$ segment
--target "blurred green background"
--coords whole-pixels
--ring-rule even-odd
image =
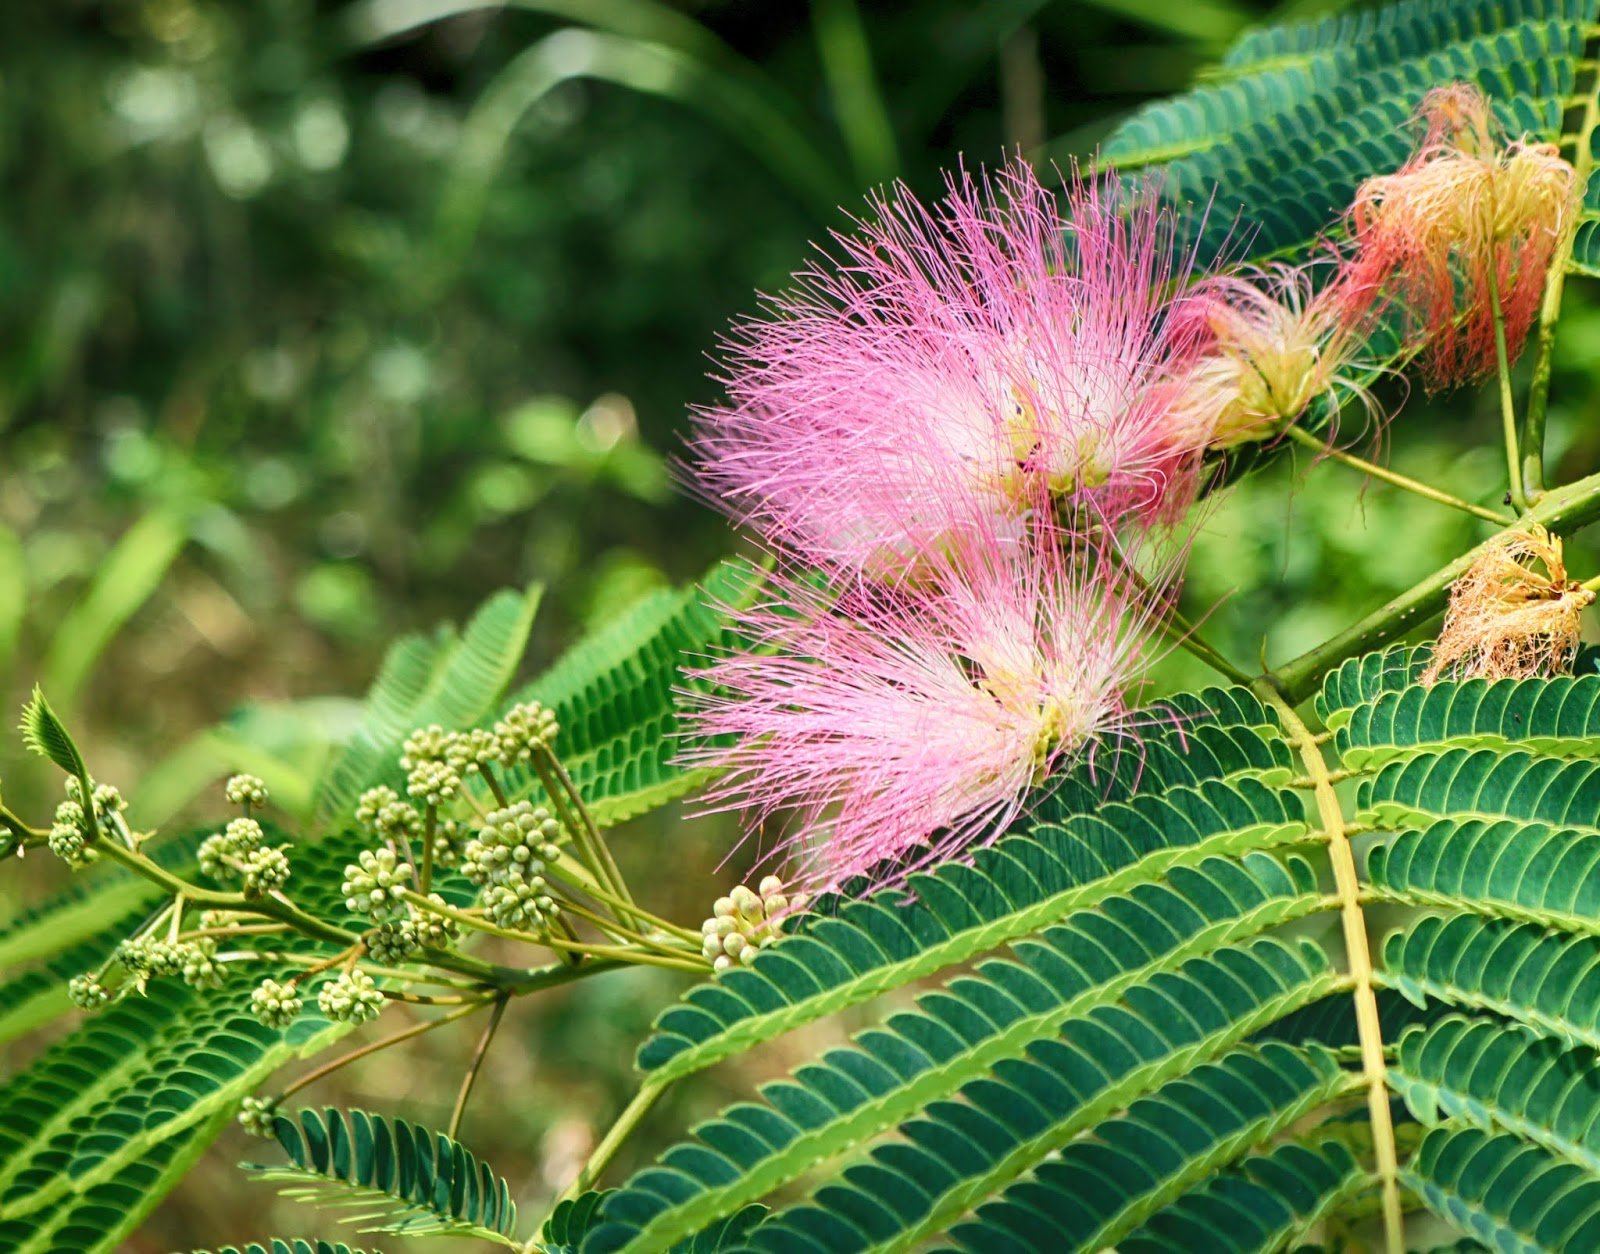
[[[1147,99],[1183,89],[1247,23],[1341,7],[1214,0],[814,0],[552,0],[486,8],[437,0],[56,1],[0,9],[0,689],[13,704],[37,677],[70,715],[100,776],[130,787],[187,738],[243,706],[362,691],[395,634],[464,616],[493,588],[547,581],[530,668],[652,586],[692,578],[737,543],[721,520],[673,488],[669,468],[689,405],[715,399],[705,359],[728,320],[779,286],[870,187],[896,177],[931,197],[951,164],[993,162],[1018,146],[1040,161],[1069,161]],[[1185,606],[1238,662],[1291,657],[1449,558],[1483,534],[1473,519],[1429,509],[1339,467],[1284,458],[1214,503],[1194,547]],[[612,977],[514,1009],[463,1133],[538,1208],[628,1095],[631,1052],[672,979]],[[328,1227],[232,1170],[259,1145],[231,1134],[154,1217],[134,1249],[154,1251]],[[1395,466],[1474,500],[1495,501],[1504,487],[1489,396],[1411,398],[1380,440]],[[741,864],[719,869],[732,829],[670,812],[621,836],[621,860],[679,918],[694,924]],[[469,1025],[357,1068],[307,1097],[370,1104],[442,1124],[474,1029]],[[1600,367],[1600,311],[1579,290],[1563,329],[1551,442],[1569,472],[1600,461],[1600,433],[1586,411]],[[0,750],[9,801],[44,804],[43,781],[10,738]],[[658,1111],[656,1127],[679,1126],[720,1096],[707,1085]],[[325,701],[293,710],[333,735],[349,707]],[[1208,679],[1188,658],[1170,660],[1162,687]],[[7,878],[8,910],[43,877]],[[1593,574],[1592,550],[1574,545],[1572,567]],[[1407,397],[1393,381],[1378,389],[1390,409]]]

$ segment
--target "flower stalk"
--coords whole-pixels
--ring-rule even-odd
[[[1297,426],[1289,426],[1284,433],[1287,437],[1317,454],[1424,499],[1461,511],[1503,527],[1511,525],[1516,520],[1509,515],[1469,502],[1376,463],[1358,457],[1336,448]]]
[[[1522,457],[1519,449],[1517,421],[1510,372],[1506,335],[1506,321],[1501,302],[1498,279],[1492,268],[1487,274],[1487,284],[1492,310],[1499,399],[1501,412],[1509,483],[1509,500],[1519,514],[1528,512],[1528,504],[1523,481]]]

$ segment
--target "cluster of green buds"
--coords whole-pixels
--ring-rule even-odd
[[[89,844],[91,831],[81,784],[75,776],[67,776],[65,785],[66,797],[57,807],[46,839],[47,847],[73,870],[82,869],[98,856]],[[127,804],[117,789],[110,784],[95,784],[89,800],[99,830],[113,829],[126,841],[128,833],[122,816]]]
[[[96,1010],[106,1005],[110,1000],[111,996],[110,992],[96,975],[89,972],[72,977],[69,981],[68,989],[69,999],[73,1005],[86,1010]]]
[[[397,854],[389,847],[361,851],[355,864],[346,864],[341,892],[346,908],[354,913],[366,915],[379,924],[400,922],[409,916],[409,908],[403,896],[409,891],[412,869],[408,863],[401,862]]]
[[[202,872],[218,882],[236,881],[246,898],[256,898],[281,888],[291,876],[286,846],[269,846],[261,826],[254,818],[242,817],[230,821],[223,831],[207,838],[201,845],[197,857]]]
[[[756,891],[742,884],[715,902],[712,916],[704,921],[701,928],[703,937],[702,952],[717,971],[727,970],[736,965],[748,965],[754,962],[757,953],[780,938],[782,917],[805,909],[806,899],[803,894],[786,895],[779,877],[769,875],[761,880]]]
[[[495,724],[493,734],[496,742],[499,760],[508,766],[530,761],[536,752],[549,751],[559,732],[559,725],[553,712],[536,701],[514,706]]]
[[[382,1011],[384,999],[370,976],[358,969],[343,972],[322,985],[318,992],[318,1007],[325,1016],[336,1022],[346,1022],[359,1025],[377,1017]]]
[[[366,952],[373,962],[388,966],[399,965],[416,955],[422,947],[417,924],[410,919],[383,921],[363,935]]]
[[[210,936],[183,940],[165,940],[146,934],[123,940],[114,951],[115,960],[126,970],[141,993],[151,978],[181,978],[185,983],[198,988],[217,988],[224,982],[225,970],[218,958],[216,940]]]
[[[467,841],[461,866],[464,876],[481,887],[480,901],[492,922],[501,927],[522,929],[537,933],[546,930],[560,911],[550,891],[545,872],[561,855],[555,842],[561,827],[547,809],[522,801],[489,813],[475,837]]]
[[[294,980],[280,982],[272,978],[265,978],[251,993],[251,1011],[258,1021],[268,1028],[281,1029],[289,1027],[299,1016],[303,1008],[303,1001],[297,993]]]
[[[330,1020],[358,1025],[378,1017],[386,1000],[370,974],[353,967],[325,981],[317,991],[317,1007]],[[251,1012],[264,1026],[280,1030],[289,1027],[304,1010],[304,1002],[297,988],[301,975],[281,982],[271,977],[262,980],[253,991],[251,997]]]
[[[245,1096],[237,1117],[239,1125],[250,1135],[271,1139],[275,1134],[275,1124],[277,1116],[277,1102],[272,1099],[253,1096]]]
[[[265,806],[269,797],[265,782],[253,775],[241,773],[230,777],[225,784],[225,797],[229,803],[242,807],[248,815],[251,810]]]
[[[85,813],[81,803],[69,799],[61,802],[57,807],[47,838],[48,849],[73,869],[80,869],[94,860],[97,855],[88,846],[89,832]]]

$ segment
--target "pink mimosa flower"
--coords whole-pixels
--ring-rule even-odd
[[[793,817],[789,844],[807,889],[830,888],[892,860],[898,868],[888,880],[1002,834],[1054,767],[1098,737],[1129,729],[1128,695],[1145,662],[1144,627],[1166,606],[1145,600],[1105,551],[1071,553],[1053,524],[1034,525],[1017,539],[971,531],[958,533],[952,548],[931,559],[936,577],[910,591],[860,582],[839,596],[802,577],[779,577],[774,601],[741,617],[748,645],[701,672],[712,695],[698,694],[690,722],[697,741],[682,760],[723,772],[706,797],[708,809],[742,809],[757,827],[783,812]]]
[[[727,406],[698,415],[695,468],[701,489],[770,542],[806,558],[884,575],[950,548],[952,528],[1006,532],[1029,504],[1035,480],[1101,518],[1181,516],[1193,500],[1197,448],[1174,443],[1157,384],[1188,351],[1171,325],[1162,290],[1185,279],[1189,260],[1176,256],[1171,220],[1151,194],[1125,195],[1116,180],[1071,183],[1066,213],[1020,161],[990,181],[956,177],[938,207],[923,207],[903,188],[875,204],[875,216],[853,236],[837,236],[838,256],[812,265],[788,294],[768,302],[766,313],[737,327],[727,344]]]
[[[1571,229],[1581,192],[1575,172],[1553,144],[1503,140],[1486,100],[1476,87],[1460,83],[1430,92],[1421,109],[1428,128],[1420,150],[1396,173],[1368,179],[1358,190],[1350,215],[1351,232],[1360,249],[1360,265],[1372,285],[1391,283],[1411,321],[1428,383],[1436,388],[1496,372],[1494,302],[1499,299],[1510,358],[1520,350],[1540,306],[1546,274],[1556,250]]]

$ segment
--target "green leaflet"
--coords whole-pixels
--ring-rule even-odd
[[[1272,28],[1244,35],[1209,81],[1182,95],[1147,106],[1118,128],[1102,147],[1102,159],[1123,168],[1160,169],[1166,194],[1178,203],[1211,207],[1192,229],[1202,258],[1241,251],[1250,259],[1300,255],[1341,216],[1363,178],[1399,167],[1417,142],[1411,119],[1427,90],[1455,78],[1475,82],[1487,92],[1511,133],[1556,139],[1597,7],[1594,1],[1408,0],[1375,13]]]
[[[806,1022],[1025,937],[1071,910],[1086,909],[1170,868],[1190,867],[1209,857],[1299,841],[1308,835],[1298,796],[1240,777],[1230,785],[1194,774],[1238,764],[1206,755],[1196,725],[1157,723],[1140,756],[1130,755],[1121,774],[1105,761],[1082,767],[1056,784],[1037,812],[1048,820],[976,854],[972,868],[953,863],[911,881],[909,898],[845,904],[831,917],[814,915],[798,935],[755,961],[691,992],[658,1020],[656,1033],[640,1051],[639,1064],[655,1084],[668,1082]],[[1179,785],[1164,789],[1164,770],[1178,776]],[[1188,755],[1171,748],[1173,741],[1192,747]],[[1276,771],[1277,755],[1269,750],[1264,757]]]
[[[599,824],[618,824],[681,796],[708,777],[706,771],[683,771],[674,761],[680,730],[677,692],[691,686],[687,673],[728,643],[726,609],[745,603],[760,587],[761,573],[745,561],[728,561],[717,566],[698,587],[652,593],[603,629],[573,646],[544,675],[514,695],[514,701],[539,700],[556,712],[562,729],[555,748]],[[523,793],[538,789],[537,780],[526,770],[513,777],[510,787]]]
[[[1396,828],[1430,820],[1433,816],[1496,816],[1588,828],[1600,821],[1600,763],[1588,760],[1572,761],[1531,753],[1452,749],[1436,754],[1422,755],[1388,765],[1361,785],[1358,801],[1359,818],[1376,826]]]
[[[1343,761],[1353,769],[1379,765],[1424,746],[1504,749],[1514,746],[1528,751],[1583,757],[1600,756],[1600,675],[1590,674],[1576,678],[1564,677],[1541,681],[1489,681],[1442,682],[1426,688],[1419,685],[1383,693],[1377,700],[1358,707],[1337,734],[1337,748]]]
[[[558,1204],[542,1227],[535,1254],[576,1254],[587,1234],[598,1221],[598,1209],[611,1192],[590,1190]],[[765,1206],[751,1206],[673,1246],[667,1254],[718,1254],[722,1250],[743,1249],[752,1231],[758,1227],[768,1212]]]
[[[1562,927],[1571,932],[1600,933],[1600,834],[1538,823],[1480,819],[1440,819],[1427,827],[1406,830],[1386,845],[1375,845],[1367,865],[1373,885],[1396,900],[1424,904],[1448,904],[1485,913]]]
[[[1566,1042],[1600,1049],[1600,940],[1590,937],[1571,938],[1537,925],[1459,915],[1449,918],[1423,917],[1407,930],[1392,933],[1383,944],[1381,982],[1419,1003],[1434,1001],[1473,1011],[1489,1011]]]
[[[951,1236],[972,1251],[991,1251],[1012,1243],[1029,1249],[1117,1248],[1145,1222],[1251,1145],[1265,1144],[1296,1121],[1352,1089],[1352,1078],[1329,1052],[1270,1043],[1265,1049],[1237,1049],[1198,1066],[1111,1118],[1103,1118],[1086,1137],[1075,1134],[1084,1114],[1106,1111],[1106,1102],[1088,1102],[1082,1110],[1050,1104],[1058,1093],[1033,1064],[1012,1064],[998,1069],[980,1106],[996,1120],[984,1139],[984,1154],[998,1141],[1009,1149],[989,1172],[973,1172],[974,1151],[962,1142],[968,1115],[953,1116],[947,1105],[936,1104],[909,1134],[910,1144],[881,1147],[868,1162],[845,1171],[841,1182],[818,1191],[818,1203],[778,1213],[761,1233],[763,1242],[792,1231],[837,1250],[854,1246],[841,1225],[861,1227],[881,1248],[905,1249],[964,1215],[971,1196],[983,1196],[991,1174],[1014,1175],[1021,1159],[1036,1161],[1049,1146],[1067,1140],[1053,1156],[978,1210],[978,1221],[958,1224]],[[1053,1115],[1062,1121],[1043,1129]]]
[[[24,1217],[45,1226],[97,1186],[197,1126],[221,1126],[241,1099],[284,1063],[319,1051],[348,1032],[348,1025],[328,1023],[311,1003],[296,1025],[283,1032],[263,1028],[247,1011],[251,977],[283,974],[275,968],[259,966],[237,974],[219,990],[200,991],[170,979],[151,981],[147,995],[129,994],[102,1011],[86,1016],[78,1030],[47,1050],[0,1088],[0,1220]],[[296,850],[295,875],[337,887],[337,873],[355,838],[350,837]]]
[[[153,905],[160,894],[154,886],[116,866],[96,865],[76,875],[70,883],[48,899],[18,915],[0,931],[0,969],[10,974],[15,968],[101,936],[107,931],[107,920],[124,918],[132,911]]]
[[[74,1198],[217,1112],[231,1113],[238,1099],[284,1062],[319,1050],[348,1029],[328,1023],[310,1010],[287,1034],[265,1029],[246,1013],[246,990],[236,983],[206,997],[170,981],[152,982],[149,997],[128,997],[89,1020],[82,1029],[48,1051],[0,1091],[0,1218],[30,1216],[72,1206]]]
[[[164,1195],[178,1182],[211,1143],[232,1114],[226,1109],[213,1112],[205,1122],[155,1145],[107,1177],[82,1190],[65,1204],[23,1216],[0,1218],[0,1248],[11,1254],[116,1254]]]
[[[285,1193],[329,1205],[361,1204],[365,1231],[382,1231],[414,1236],[435,1235],[475,1236],[514,1248],[517,1213],[508,1184],[455,1140],[425,1128],[360,1110],[344,1111],[330,1107],[324,1111],[302,1110],[297,1121],[278,1115],[274,1131],[291,1164],[287,1166],[247,1165],[261,1179],[286,1183]]]
[[[1580,1251],[1600,1248],[1600,1180],[1515,1135],[1486,1133],[1476,1128],[1445,1125],[1432,1129],[1423,1140],[1411,1165],[1403,1172],[1403,1181],[1433,1212],[1494,1249],[1519,1254],[1542,1254],[1546,1251]]]
[[[1123,1254],[1188,1254],[1204,1248],[1266,1252],[1292,1248],[1306,1237],[1309,1228],[1356,1193],[1371,1188],[1371,1179],[1344,1144],[1330,1140],[1318,1143],[1286,1142],[1217,1173],[1160,1210],[1118,1245]]]
[[[228,1246],[220,1248],[215,1254],[382,1254],[376,1250],[366,1251],[355,1249],[341,1242],[330,1242],[319,1239],[315,1240],[272,1238],[268,1244],[252,1242],[243,1247]],[[211,1254],[211,1251],[195,1251],[194,1254]]]
[[[1537,1143],[1590,1174],[1600,1177],[1600,1132],[1595,1115],[1600,1103],[1600,1054],[1587,1046],[1568,1046],[1523,1026],[1509,1027],[1497,1018],[1450,1016],[1429,1027],[1411,1030],[1401,1038],[1390,1084],[1423,1124],[1452,1120],[1491,1132],[1510,1131]]]
[[[315,793],[315,815],[324,820],[348,814],[360,792],[378,783],[404,784],[397,762],[403,740],[414,729],[437,723],[452,730],[474,726],[494,710],[521,660],[542,592],[537,586],[520,593],[502,590],[482,605],[458,637],[444,629],[432,639],[408,637],[391,646],[368,698],[361,726],[328,765]]]
[[[53,710],[41,689],[35,685],[31,698],[22,711],[20,729],[24,743],[28,749],[51,762],[64,772],[83,781],[88,781],[88,772],[81,753],[72,737]]]
[[[913,1142],[924,1131],[937,1145],[951,1185],[934,1191],[921,1168],[904,1190],[900,1232],[916,1235],[917,1196],[925,1197],[935,1222],[949,1220],[1100,1120],[1292,1008],[1332,990],[1339,982],[1318,949],[1262,939],[1189,960],[1176,970],[1149,972],[1121,998],[1092,986],[1054,1014],[1027,1013],[1026,1006],[1060,998],[1038,951],[1031,969],[993,963],[921,1001],[922,1014],[893,1016],[884,1029],[863,1034],[854,1050],[833,1052],[784,1083],[766,1086],[764,1105],[737,1105],[697,1130],[698,1143],[679,1145],[636,1176],[603,1205],[604,1224],[585,1242],[584,1251],[655,1250],[852,1145],[896,1119]],[[825,1190],[816,1195],[825,1231],[842,1197]],[[1058,936],[1050,952],[1058,968],[1083,949]],[[895,1154],[887,1148],[872,1160],[886,1171]],[[810,1209],[789,1217],[810,1227]],[[869,1248],[859,1237],[843,1248]]]

